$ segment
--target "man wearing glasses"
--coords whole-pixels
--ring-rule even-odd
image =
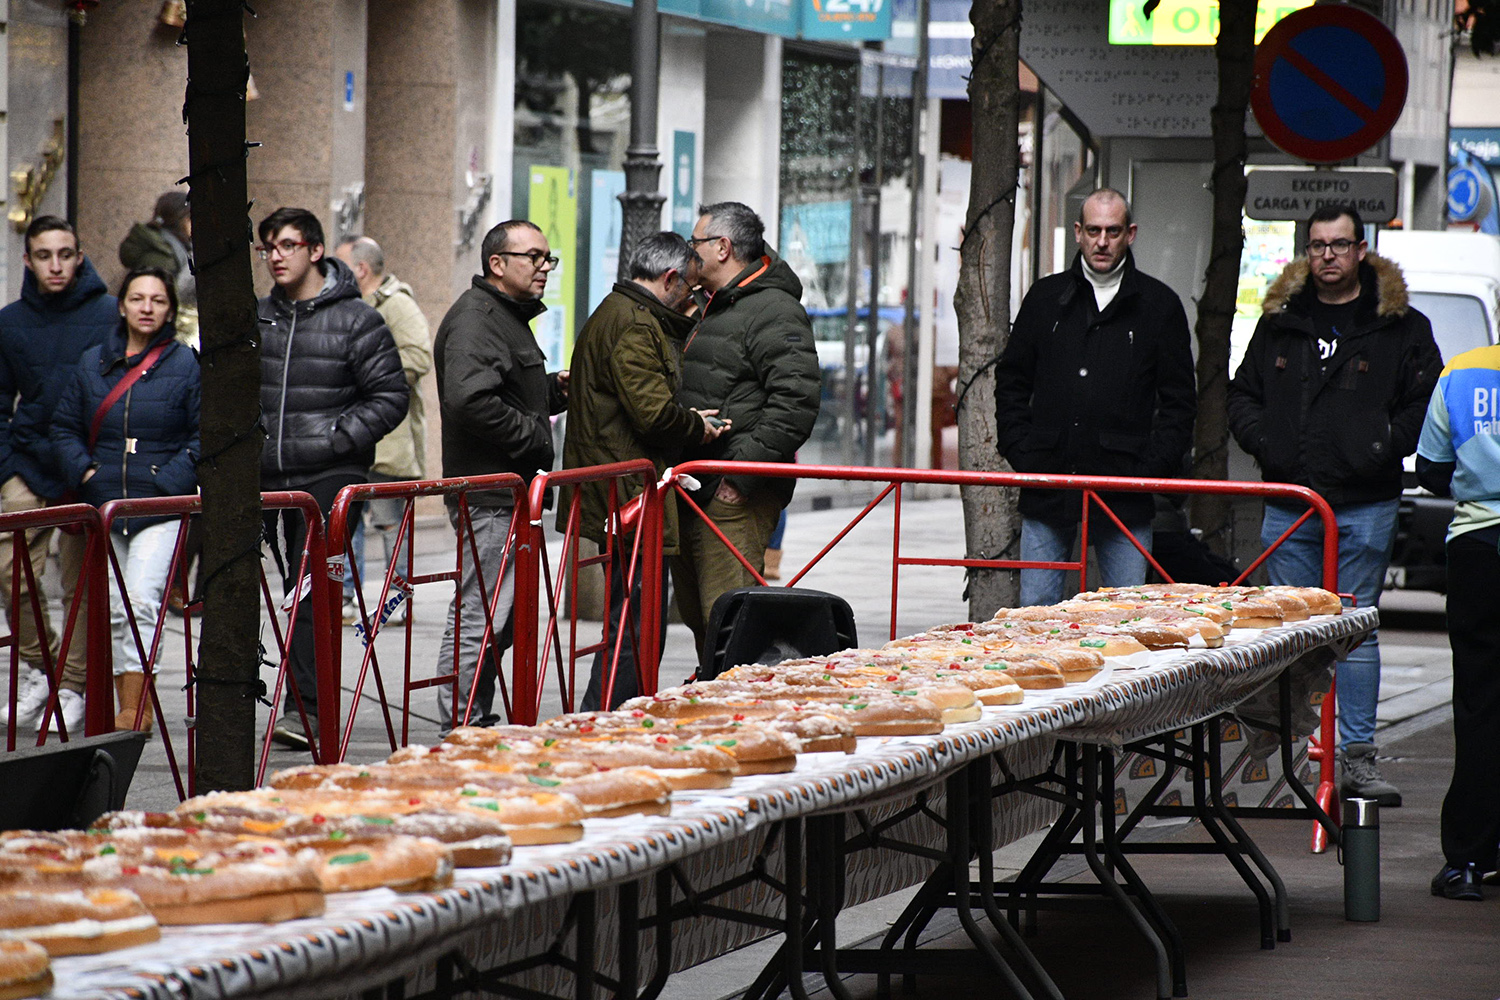
[[[811,323],[801,304],[802,284],[791,268],[765,245],[763,221],[748,207],[734,201],[702,206],[689,244],[701,258],[700,283],[710,295],[698,326],[685,343],[679,404],[701,411],[713,411],[732,424],[723,435],[686,449],[684,459],[788,463],[811,434],[820,407],[821,377]],[[709,475],[694,499],[758,572],[763,571],[767,543],[796,486],[793,479]],[[755,583],[753,578],[695,512],[680,510],[680,551],[672,566],[679,611],[699,643],[700,663],[705,663],[705,629],[715,601],[724,592]]]
[[[73,379],[79,358],[92,346],[103,342],[121,320],[116,301],[80,248],[74,226],[60,217],[44,215],[34,218],[24,234],[24,273],[20,298],[0,311],[0,485],[0,511],[21,511],[63,502],[64,484],[55,463],[49,433],[54,408]],[[29,588],[23,571],[16,594],[12,594],[13,548],[8,539],[0,547],[0,590],[9,616],[12,598],[20,610],[11,622],[19,644],[20,668],[16,687],[16,730],[40,723],[52,688],[44,671],[43,641],[55,656],[59,638],[54,632],[45,596],[40,600],[41,633],[30,609]],[[87,650],[81,626],[76,624],[60,675],[57,706],[70,738],[82,735]],[[85,557],[85,536],[60,533],[58,551],[66,617]],[[26,532],[31,564],[38,583],[43,573],[52,528]],[[4,685],[0,685],[0,728],[6,724],[11,706]],[[85,622],[86,601],[80,601],[77,623]],[[59,729],[54,712],[51,731]]]
[[[441,418],[443,474],[447,478],[512,472],[527,480],[553,467],[554,449],[550,417],[566,408],[568,372],[546,373],[546,358],[528,324],[546,308],[541,301],[549,276],[560,263],[541,230],[528,220],[508,220],[489,230],[481,245],[481,273],[454,303],[438,327],[434,350]],[[510,491],[469,492],[466,503],[478,565],[465,538],[463,578],[448,615],[435,675],[458,674],[456,715],[453,709],[454,690],[448,683],[437,687],[437,707],[443,735],[456,725],[493,723],[493,697],[513,604],[514,551],[505,557],[514,508]],[[459,508],[451,497],[446,510],[456,531],[460,528]],[[486,646],[485,629],[487,619],[494,623]],[[492,619],[487,613],[486,599],[495,607]]]
[[[282,207],[259,223],[259,254],[270,272],[274,289],[258,303],[262,377],[260,399],[266,433],[261,466],[262,490],[301,490],[312,494],[326,517],[339,490],[367,479],[378,441],[398,425],[408,410],[408,387],[393,337],[377,310],[363,302],[355,275],[343,261],[326,253],[320,221],[306,209]],[[298,695],[308,723],[307,733],[317,733],[317,696],[311,599],[303,594],[298,609],[289,660],[297,692],[286,686],[283,717],[273,734],[274,741],[299,750],[309,745],[298,708]],[[267,533],[282,562],[284,584],[289,592],[296,586],[306,533],[301,513],[277,510],[266,514]],[[346,538],[329,541],[330,551],[343,552]]]
[[[1266,294],[1262,315],[1229,390],[1228,415],[1234,439],[1259,463],[1264,480],[1309,486],[1332,504],[1339,524],[1339,591],[1353,594],[1359,606],[1377,606],[1392,551],[1405,457],[1415,451],[1427,406],[1443,364],[1427,317],[1410,306],[1399,267],[1367,251],[1362,220],[1353,206],[1333,205],[1318,209],[1309,217],[1306,256],[1290,262]],[[1337,667],[1342,795],[1374,798],[1385,806],[1400,806],[1402,796],[1378,771],[1373,740],[1380,676],[1377,634],[1373,633]],[[1272,584],[1321,585],[1321,525],[1314,517],[1269,555],[1266,564]],[[1291,527],[1306,509],[1266,502],[1261,542],[1268,546]]]
[[[1138,233],[1127,201],[1120,192],[1103,187],[1083,201],[1073,232],[1079,250],[1069,270],[1038,279],[1023,300],[995,373],[997,448],[1016,472],[1173,478],[1189,450],[1196,411],[1195,376],[1185,312],[1178,296],[1168,285],[1139,271],[1130,249]],[[1023,516],[1020,557],[1030,562],[1069,562],[1083,513],[1081,493],[1067,490],[1022,490],[1019,505]],[[1096,507],[1089,512],[1089,540],[1095,551],[1099,582],[1110,587],[1143,584],[1147,566],[1144,553]],[[1102,497],[1144,549],[1151,549],[1154,502],[1151,494],[1108,494]],[[1067,571],[1048,569],[1021,570],[1020,600],[1023,605],[1051,605],[1066,597]]]

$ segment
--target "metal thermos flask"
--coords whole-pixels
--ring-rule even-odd
[[[1378,921],[1380,917],[1380,879],[1379,808],[1377,799],[1349,798],[1343,801],[1342,852],[1346,920],[1367,922]]]

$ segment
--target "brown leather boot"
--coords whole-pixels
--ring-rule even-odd
[[[144,674],[140,672],[130,672],[114,677],[118,709],[115,719],[115,727],[117,731],[135,729],[135,721],[138,707],[145,698],[145,709],[142,715],[140,727],[141,731],[151,732],[153,728],[153,711],[149,698],[146,694]]]

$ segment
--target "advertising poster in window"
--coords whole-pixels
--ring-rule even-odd
[[[550,276],[542,300],[548,309],[536,321],[534,328],[539,345],[546,355],[548,370],[565,367],[570,357],[573,337],[578,253],[578,199],[573,171],[565,167],[531,166],[530,175],[529,219],[546,235],[549,244],[560,261]]]

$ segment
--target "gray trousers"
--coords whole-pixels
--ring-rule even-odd
[[[472,690],[473,704],[467,720],[472,724],[492,716],[495,686],[500,669],[502,652],[510,645],[510,624],[513,610],[515,554],[507,561],[503,577],[496,581],[509,533],[513,513],[509,508],[469,506],[473,549],[467,535],[463,539],[463,568],[461,585],[450,607],[434,675],[453,673],[457,646],[458,700],[458,724],[462,724]],[[438,715],[444,735],[455,726],[452,708],[452,684],[437,686]],[[482,669],[479,662],[487,614],[484,597],[494,604],[493,635]],[[459,520],[457,506],[448,506],[449,518],[457,533]],[[486,587],[483,599],[480,590],[481,572]],[[478,554],[478,565],[474,560],[474,548]]]

